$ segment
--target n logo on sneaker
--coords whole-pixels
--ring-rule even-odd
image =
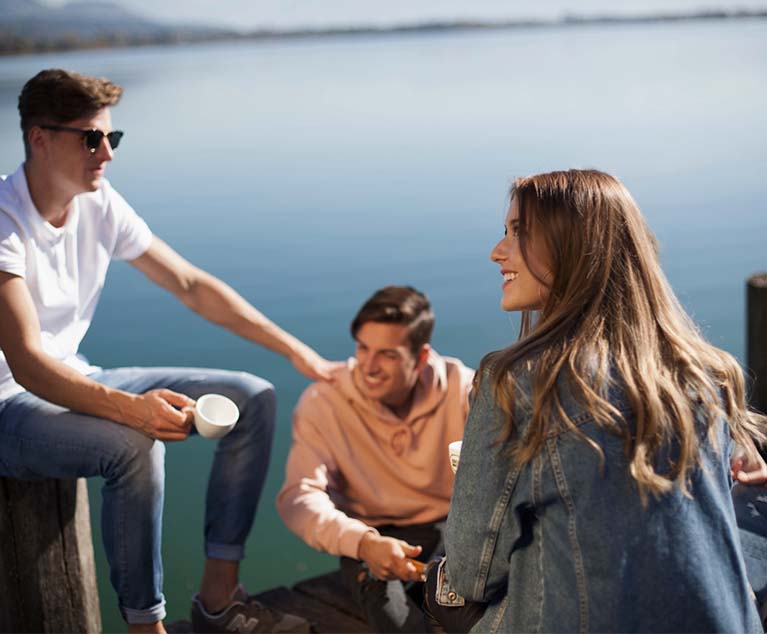
[[[257,628],[259,621],[257,618],[253,617],[246,618],[242,613],[235,615],[229,622],[226,627],[227,630],[233,632],[252,634]]]

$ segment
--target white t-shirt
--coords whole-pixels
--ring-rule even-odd
[[[131,260],[143,254],[150,245],[152,234],[147,225],[104,178],[98,191],[76,196],[64,226],[57,228],[44,220],[32,202],[22,164],[17,171],[5,180],[0,179],[0,270],[22,277],[26,281],[40,321],[42,346],[46,353],[84,374],[99,370],[78,353],[78,348],[89,327],[104,284],[109,263],[113,259]],[[4,355],[0,352],[0,401],[25,390],[13,379]]]

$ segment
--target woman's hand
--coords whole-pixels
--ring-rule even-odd
[[[733,480],[748,485],[760,485],[764,486],[767,482],[767,465],[751,440],[749,439],[750,447],[745,449],[737,446],[731,458],[730,463]],[[753,457],[750,462],[748,459],[749,452]]]

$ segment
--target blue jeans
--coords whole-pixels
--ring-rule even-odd
[[[0,475],[19,479],[103,477],[102,535],[110,570],[110,580],[118,595],[119,606],[124,619],[131,624],[151,623],[165,618],[165,601],[162,592],[161,529],[164,489],[164,445],[122,424],[66,410],[24,391],[0,403]],[[274,426],[276,404],[274,388],[269,382],[247,373],[209,369],[179,368],[123,368],[97,372],[89,377],[105,385],[138,394],[162,386],[195,399],[208,392],[224,394],[236,403],[242,416],[230,434],[219,440],[208,484],[204,533],[206,557],[239,562],[244,556],[244,543],[250,531],[267,472]]]

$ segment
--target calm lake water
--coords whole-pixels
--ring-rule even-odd
[[[43,68],[57,66],[112,78],[127,90],[112,118],[127,134],[107,175],[158,234],[197,264],[224,278],[269,316],[331,358],[344,358],[353,352],[347,323],[370,292],[387,283],[410,283],[429,294],[438,313],[434,346],[475,366],[484,353],[513,341],[518,323],[499,310],[500,276],[487,255],[501,233],[508,187],[513,177],[553,169],[594,166],[617,175],[629,186],[661,241],[664,266],[677,293],[711,340],[741,358],[744,350],[744,279],[767,266],[767,21],[733,21],[407,36],[337,38],[85,52],[0,59],[0,172],[12,172],[23,157],[15,100],[25,80]],[[241,575],[251,592],[291,583],[336,566],[334,558],[314,552],[285,530],[273,509],[290,439],[290,411],[307,382],[286,361],[207,324],[146,282],[126,264],[115,265],[83,351],[100,365],[198,365],[247,370],[269,378],[277,386],[280,404],[271,470]],[[168,449],[164,550],[169,619],[185,618],[202,569],[202,514],[205,483],[213,446],[197,437]],[[104,629],[124,630],[109,583],[98,531],[99,488],[91,485],[91,500]]]

